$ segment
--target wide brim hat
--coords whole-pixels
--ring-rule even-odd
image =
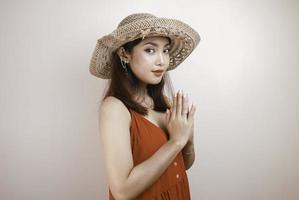
[[[136,13],[128,16],[121,21],[118,26],[113,32],[98,39],[90,63],[89,70],[92,75],[103,79],[107,79],[111,78],[111,72],[112,54],[120,47],[126,43],[141,38],[156,36],[162,36],[170,38],[171,42],[170,46],[169,55],[170,59],[167,71],[174,69],[188,57],[198,44],[200,40],[199,34],[191,27],[185,23],[176,19],[160,18],[148,13]]]

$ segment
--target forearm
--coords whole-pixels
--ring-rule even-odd
[[[146,189],[150,186],[160,177],[182,149],[183,147],[182,145],[171,140],[170,140],[165,144],[147,160],[134,167],[130,173],[124,185],[123,192],[123,199],[134,199]]]
[[[193,140],[191,141],[189,141],[185,146],[182,151],[183,156],[184,160],[184,162],[186,170],[188,170],[193,164],[195,160],[195,153]]]

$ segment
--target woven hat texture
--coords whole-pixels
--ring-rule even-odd
[[[90,61],[89,70],[91,74],[99,78],[106,79],[111,78],[111,62],[113,52],[126,43],[136,39],[154,36],[160,36],[169,37],[171,41],[170,49],[169,53],[170,57],[170,61],[168,71],[174,69],[188,57],[198,44],[200,40],[199,34],[191,27],[185,23],[176,19],[160,18],[148,13],[136,13],[128,16],[122,20],[113,32],[98,39]]]

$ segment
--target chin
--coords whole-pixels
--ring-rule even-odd
[[[153,85],[159,84],[162,80],[163,76],[159,77],[155,77],[151,78],[149,77],[150,78],[145,80],[139,79],[142,80],[143,83]]]
[[[149,84],[155,85],[160,83],[162,79],[161,78],[153,81],[151,81],[153,82]]]

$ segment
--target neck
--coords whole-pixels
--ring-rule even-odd
[[[135,92],[134,96],[138,98],[144,98],[149,97],[148,94],[147,89],[147,85],[143,83],[144,84],[141,84],[137,90]]]
[[[135,100],[142,105],[150,109],[153,109],[153,104],[154,104],[153,100],[148,94],[147,90],[147,86],[148,85],[144,84],[140,86],[137,90],[134,95]]]

